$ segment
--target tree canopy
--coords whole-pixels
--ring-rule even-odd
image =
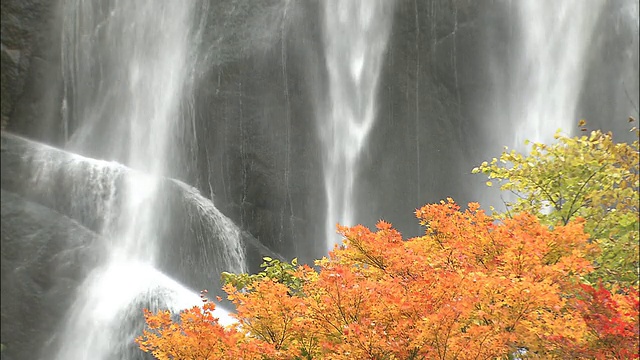
[[[508,211],[498,216],[508,216],[512,213],[527,212],[536,215],[542,223],[552,226],[563,224],[577,218],[585,219],[585,230],[590,236],[590,240],[598,245],[601,253],[594,263],[596,268],[589,279],[594,282],[601,278],[608,286],[638,284],[639,270],[639,186],[640,163],[638,139],[632,143],[616,143],[611,133],[592,131],[589,136],[567,137],[556,133],[557,142],[549,145],[534,142],[528,154],[505,150],[500,157],[479,166],[472,172],[486,174],[490,180],[501,182],[501,189],[516,194],[516,201],[506,203]]]
[[[421,236],[405,239],[391,224],[381,220],[373,230],[360,226],[338,228],[345,241],[325,258],[317,260],[314,267],[265,258],[260,274],[223,274],[226,296],[235,306],[235,324],[223,327],[214,316],[215,302],[203,297],[203,306],[184,310],[176,321],[168,311],[145,312],[147,328],[137,341],[141,349],[161,359],[462,359],[536,358],[615,359],[638,358],[639,337],[638,248],[638,144],[614,143],[612,135],[596,131],[587,136],[571,138],[558,136],[558,144],[533,144],[528,155],[510,151],[474,169],[518,195],[505,214],[486,214],[477,203],[470,203],[464,211],[451,199],[417,208],[414,215],[425,230]]]

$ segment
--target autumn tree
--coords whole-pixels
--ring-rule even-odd
[[[594,263],[596,268],[589,278],[592,283],[601,278],[607,287],[638,285],[639,273],[639,172],[640,161],[638,139],[631,143],[616,143],[611,133],[593,131],[588,135],[569,137],[556,133],[557,142],[550,145],[538,143],[531,144],[528,154],[506,149],[501,156],[474,169],[473,173],[482,173],[488,176],[490,186],[494,180],[501,184],[501,189],[515,194],[517,200],[506,203],[508,212],[498,216],[507,216],[512,213],[528,212],[537,216],[542,223],[550,226],[565,225],[578,217],[586,219],[585,230],[590,236],[590,240],[598,245],[601,251]],[[637,128],[631,131],[638,135]],[[581,120],[581,127],[586,124]]]
[[[362,226],[339,228],[345,242],[316,264],[316,269],[266,258],[260,274],[225,274],[225,290],[236,307],[237,324],[223,328],[211,314],[212,304],[205,301],[205,307],[189,309],[181,314],[182,321],[172,321],[168,312],[146,313],[148,328],[138,341],[142,349],[160,358],[237,359],[453,359],[502,358],[515,353],[532,358],[564,358],[573,351],[575,358],[588,358],[592,355],[612,356],[610,344],[621,344],[629,353],[638,346],[637,329],[638,307],[632,300],[638,293],[612,294],[605,289],[591,293],[582,284],[583,276],[591,271],[592,265],[588,258],[594,248],[583,231],[584,221],[579,219],[550,228],[531,215],[521,214],[497,222],[473,203],[463,212],[452,200],[416,209],[416,216],[425,228],[424,236],[406,239],[388,223],[380,220],[375,231]],[[607,299],[609,295],[617,302],[613,307]]]
[[[223,328],[213,314],[214,303],[203,297],[203,305],[180,312],[178,320],[170,312],[145,313],[148,327],[137,341],[141,348],[160,359],[455,359],[500,358],[616,359],[637,358],[638,339],[638,143],[615,143],[611,134],[596,131],[587,136],[571,138],[558,135],[554,145],[533,144],[527,155],[507,150],[498,158],[475,169],[518,196],[516,200],[507,204],[507,213],[489,216],[473,203],[464,212],[451,200],[418,208],[415,214],[425,230],[424,235],[406,240],[389,224],[381,220],[374,231],[361,226],[339,228],[345,242],[316,264],[316,268],[265,258],[260,274],[222,274],[228,299],[235,305],[236,324]]]
[[[215,304],[202,295],[203,307],[196,306],[182,311],[177,322],[172,316],[171,312],[167,310],[161,310],[154,314],[147,310],[144,311],[147,326],[142,335],[136,341],[142,350],[151,354],[159,360],[178,359],[217,359],[228,360],[243,359],[245,355],[256,353],[256,349],[252,347],[251,339],[246,337],[233,326],[227,328],[219,324],[219,319],[214,316]],[[258,343],[261,351],[268,353],[268,347]]]
[[[570,339],[561,334],[552,335],[549,339],[556,347],[556,353],[564,358],[605,359],[639,359],[638,350],[640,348],[638,338],[640,333],[638,315],[640,309],[639,294],[637,289],[624,292],[619,291],[612,293],[600,284],[596,287],[586,284],[581,284],[575,296],[570,299],[570,303],[580,316],[586,326],[586,331],[582,339]]]

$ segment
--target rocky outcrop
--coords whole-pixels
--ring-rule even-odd
[[[122,216],[127,216],[123,209],[123,202],[127,195],[127,182],[139,173],[115,163],[89,159],[3,132],[1,159],[1,189],[14,192],[70,217],[95,232],[115,236],[110,227],[119,224]],[[160,180],[160,187],[155,198],[147,206],[154,208],[155,220],[154,226],[159,237],[159,269],[195,290],[210,289],[220,289],[219,274],[223,271],[238,271],[245,265],[237,263],[245,257],[252,271],[257,271],[262,256],[281,257],[237,226],[219,211],[210,200],[202,196],[195,188],[178,181],[164,178]]]
[[[83,313],[76,314],[72,304],[91,292],[78,286],[96,286],[87,275],[101,270],[113,233],[109,231],[109,222],[118,223],[127,189],[126,183],[136,172],[117,164],[89,159],[3,132],[1,137],[2,235],[2,341],[6,348],[2,356],[11,359],[35,358],[34,351],[56,351],[61,340],[51,334],[65,334],[63,316],[88,316]],[[197,292],[207,288],[211,294],[220,294],[221,285],[219,275],[223,271],[240,271],[245,268],[238,260],[254,265],[247,270],[256,272],[263,256],[282,258],[236,226],[194,188],[173,179],[162,179],[157,198],[147,205],[156,209],[155,227],[159,235],[157,269],[132,268],[126,279],[110,279],[124,283],[139,277],[140,294],[132,294],[137,300],[124,310],[129,325],[107,327],[123,331],[111,334],[122,347],[112,349],[133,358],[141,356],[131,341],[143,325],[140,300],[154,308],[179,305],[183,298],[193,298],[190,306],[199,302]],[[96,307],[102,296],[87,303]],[[67,339],[62,343],[72,346],[75,340]]]
[[[57,212],[27,200],[13,193],[2,190],[0,203],[1,211],[1,297],[1,336],[5,349],[2,354],[2,359],[29,359],[38,358],[39,352],[63,321],[64,315],[75,297],[76,290],[93,265],[100,262],[101,256],[99,236],[75,221]]]

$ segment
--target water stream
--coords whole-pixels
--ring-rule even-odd
[[[327,201],[326,230],[327,248],[331,250],[339,238],[336,234],[336,223],[349,226],[354,225],[357,208],[354,197],[354,188],[357,184],[358,160],[366,146],[368,136],[376,119],[378,84],[392,22],[394,1],[378,0],[374,1],[360,0],[347,1],[327,0],[324,4],[324,43],[328,76],[328,105],[317,117],[324,154],[323,163],[325,186]]]
[[[157,204],[163,179],[167,174],[171,134],[177,129],[182,118],[181,105],[189,90],[186,85],[194,66],[190,57],[194,41],[192,29],[197,2],[170,0],[111,1],[65,0],[63,8],[64,21],[62,58],[65,95],[63,102],[68,150],[100,159],[120,162],[132,169],[124,179],[124,198],[118,214],[100,214],[114,219],[101,232],[109,241],[107,260],[95,268],[80,288],[61,337],[57,359],[107,359],[129,355],[121,346],[131,346],[136,331],[140,330],[127,323],[140,318],[139,308],[164,306],[176,310],[200,303],[197,294],[156,270],[161,225],[158,220],[162,207]],[[244,259],[237,229],[224,239],[221,261],[232,265],[231,271],[245,271]],[[195,201],[203,216],[214,215],[211,203],[194,192],[184,191],[188,201]],[[218,232],[232,231],[228,223],[214,224]]]
[[[548,143],[552,142],[554,133],[557,129],[561,129],[564,134],[571,135],[577,124],[576,111],[587,69],[590,49],[600,13],[606,1],[596,0],[586,2],[578,0],[557,1],[549,0],[524,0],[513,2],[517,9],[520,38],[516,43],[515,72],[512,77],[512,86],[507,94],[500,96],[513,96],[510,102],[512,119],[519,123],[515,132],[514,146],[522,146],[525,140]]]

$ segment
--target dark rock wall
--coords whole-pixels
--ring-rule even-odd
[[[635,135],[629,132],[630,126],[626,120],[630,116],[640,119],[639,109],[640,105],[639,82],[640,64],[639,60],[638,5],[638,0],[623,0],[619,1],[609,1],[605,4],[604,13],[597,24],[596,35],[589,51],[588,69],[583,88],[578,116],[587,120],[588,128],[613,131],[619,141],[633,141]]]
[[[279,20],[276,31],[266,35],[271,37],[268,46],[256,48],[246,56],[240,56],[218,64],[203,63],[199,65],[203,72],[194,91],[195,96],[196,140],[191,139],[191,156],[185,156],[194,170],[186,181],[196,185],[202,192],[214,198],[217,206],[243,228],[255,235],[262,243],[287,257],[298,256],[308,261],[319,254],[322,246],[318,247],[324,199],[319,146],[315,130],[313,95],[311,83],[319,80],[314,73],[309,71],[308,59],[319,56],[320,30],[313,14],[317,13],[317,3],[298,3],[286,10],[290,17]]]
[[[1,87],[2,95],[1,106],[2,128],[24,134],[48,143],[59,144],[62,139],[60,108],[61,101],[60,44],[60,31],[59,0],[4,0],[0,3],[1,33]]]
[[[468,3],[445,1],[419,1],[407,0],[397,2],[389,46],[379,93],[379,113],[368,143],[368,154],[362,157],[357,202],[364,204],[359,220],[370,226],[379,218],[384,218],[400,228],[407,235],[416,235],[419,227],[413,216],[413,209],[427,203],[440,200],[445,194],[459,201],[467,201],[471,195],[466,191],[464,159],[470,148],[465,140],[468,136],[461,101],[469,81],[463,77],[462,69],[470,62],[469,50],[463,47],[466,38],[475,36],[472,22],[476,16],[474,7]]]
[[[29,201],[15,194],[2,190],[1,195],[1,282],[1,334],[2,344],[6,347],[2,355],[2,359],[39,359],[39,352],[52,334],[61,326],[65,313],[75,298],[75,291],[91,268],[89,264],[94,264],[99,260],[96,248],[100,242],[98,236],[75,221],[50,209]]]

